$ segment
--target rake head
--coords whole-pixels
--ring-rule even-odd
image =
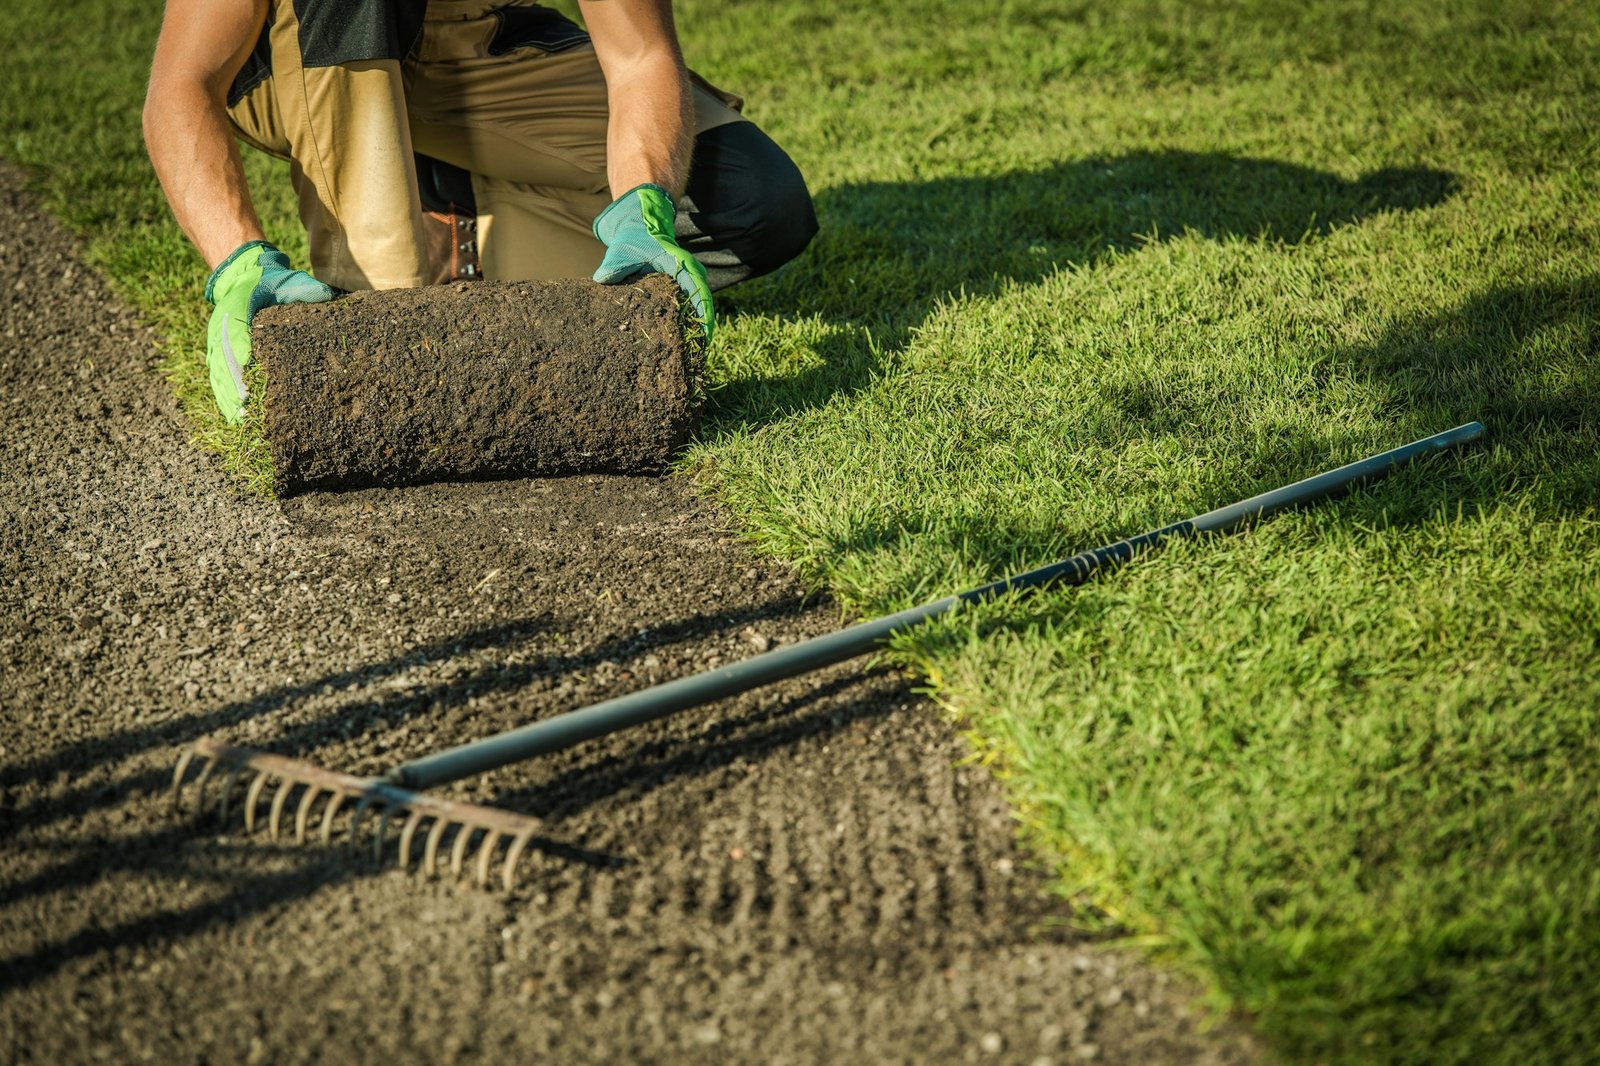
[[[486,888],[493,878],[497,850],[506,845],[499,866],[500,881],[507,892],[514,889],[519,862],[540,825],[536,819],[504,810],[445,799],[403,789],[380,777],[364,778],[333,771],[274,754],[239,747],[204,737],[181,757],[174,773],[172,795],[175,811],[188,810],[197,821],[214,812],[223,827],[240,815],[247,834],[263,827],[273,841],[292,833],[298,843],[315,834],[324,844],[343,834],[350,849],[358,849],[369,834],[372,858],[381,863],[390,840],[397,837],[400,867],[409,871],[419,836],[422,842],[420,869],[427,877],[440,874],[444,852],[452,875],[459,879],[470,869],[475,883]],[[339,814],[349,810],[348,827],[341,830]]]

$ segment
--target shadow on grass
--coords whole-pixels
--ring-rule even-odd
[[[1455,194],[1457,179],[1450,173],[1423,167],[1381,169],[1353,181],[1299,165],[1218,153],[1160,150],[1087,158],[1035,171],[893,183],[860,183],[824,190],[815,198],[822,231],[810,249],[778,275],[729,294],[727,311],[820,316],[831,328],[816,346],[821,365],[798,375],[758,376],[731,381],[711,394],[709,428],[765,422],[778,413],[822,405],[835,393],[853,391],[865,385],[880,362],[876,352],[898,350],[939,302],[960,294],[989,294],[1010,283],[1034,283],[1064,268],[1091,265],[1123,251],[1195,232],[1217,240],[1238,238],[1288,244],[1310,241],[1379,213],[1431,208]]]
[[[1600,506],[1600,274],[1573,282],[1496,287],[1445,311],[1394,322],[1378,340],[1331,352],[1330,371],[1357,377],[1385,396],[1392,415],[1388,437],[1355,440],[1335,429],[1315,438],[1286,426],[1281,438],[1240,442],[1240,447],[1204,487],[1197,511],[1221,506],[1317,473],[1363,454],[1398,446],[1476,419],[1486,423],[1486,440],[1452,455],[1430,456],[1337,502],[1346,522],[1366,527],[1418,525],[1455,513],[1486,509],[1513,494],[1535,515],[1594,513]],[[832,557],[908,552],[930,559],[956,557],[991,561],[993,579],[1145,531],[1074,525],[1064,519],[1028,522],[982,512],[926,516],[907,511],[850,530],[825,549]],[[1146,388],[1111,390],[1106,401],[1122,422],[1138,426],[1141,436],[1173,439],[1194,452],[1208,450],[1207,422],[1168,397],[1154,404]],[[1149,528],[1190,517],[1182,514],[1151,514]],[[1222,481],[1242,468],[1251,472],[1244,480]],[[1217,396],[1196,398],[1214,407]],[[1246,403],[1243,395],[1223,403]]]

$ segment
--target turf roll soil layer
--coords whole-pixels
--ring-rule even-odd
[[[688,439],[698,419],[702,362],[699,344],[683,335],[675,284],[658,274],[628,286],[602,286],[586,281],[480,283],[354,294],[329,303],[268,308],[255,318],[251,350],[264,375],[261,424],[274,462],[274,487],[284,496],[303,491],[592,472],[642,473],[659,471]]]

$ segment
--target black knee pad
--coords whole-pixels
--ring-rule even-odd
[[[705,264],[712,288],[721,288],[771,271],[798,255],[816,234],[818,225],[809,191],[797,166],[777,144],[753,123],[741,120],[712,128],[696,137],[687,188],[679,204],[678,235],[680,243]]]
[[[476,214],[476,206],[471,174],[465,169],[419,153],[414,153],[421,202],[425,210],[446,213]]]

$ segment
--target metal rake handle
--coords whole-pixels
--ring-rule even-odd
[[[1356,485],[1382,476],[1425,455],[1475,442],[1484,435],[1484,425],[1474,421],[1235,503],[1008,578],[743,660],[542,720],[402,764],[386,776],[396,787],[425,789],[566,748],[591,739],[866,654],[894,634],[952,610],[959,605],[980,602],[1008,592],[1056,584],[1079,585],[1097,571],[1122,562],[1169,539],[1229,531],[1255,519],[1343,493]]]

